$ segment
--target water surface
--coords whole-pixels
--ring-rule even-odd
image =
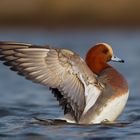
[[[87,139],[89,140],[94,139],[98,140],[103,139],[118,139],[129,140],[127,139],[140,140],[140,101],[139,103],[140,95],[140,30],[117,30],[113,29],[111,30],[107,29],[101,30],[78,30],[76,31],[72,30],[46,31],[48,30],[24,29],[25,30],[19,29],[12,29],[8,30],[4,29],[1,29],[0,36],[0,40],[6,40],[30,43],[43,45],[48,44],[55,47],[68,48],[76,52],[84,57],[88,49],[94,44],[100,42],[106,42],[110,44],[113,48],[116,55],[121,58],[125,60],[124,64],[115,63],[111,63],[114,67],[120,71],[126,78],[129,84],[130,90],[130,94],[128,102],[125,110],[118,120],[118,122],[126,123],[128,122],[130,124],[118,125],[71,125],[69,124],[49,126],[38,124],[33,124],[34,119],[32,118],[36,117],[44,119],[51,118],[59,118],[63,116],[63,112],[58,106],[58,104],[48,88],[40,85],[38,85],[26,80],[22,77],[18,76],[7,68],[0,63],[0,138],[5,140],[10,139],[16,140],[17,139],[26,140],[24,139],[47,140],[59,140],[63,139],[70,140],[75,139],[79,140],[83,139]]]

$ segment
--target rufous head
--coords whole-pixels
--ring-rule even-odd
[[[110,61],[122,62],[123,64],[124,60],[120,59],[113,54],[113,51],[111,46],[106,43],[98,43],[89,50],[86,56],[86,62],[87,64],[94,73],[98,74],[106,68],[108,67],[112,67],[106,63]]]

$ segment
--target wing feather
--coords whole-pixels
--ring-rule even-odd
[[[92,85],[96,79],[94,74],[90,71],[86,64],[78,55],[73,52],[69,50],[63,49],[57,49],[49,48],[48,46],[44,47],[35,46],[30,44],[19,43],[7,42],[0,42],[0,60],[4,61],[4,65],[10,66],[10,70],[17,71],[17,73],[26,77],[26,79],[32,80],[34,82],[39,83],[43,85],[51,87],[59,90],[63,96],[64,99],[67,99],[68,105],[70,105],[73,111],[75,120],[78,122],[84,111],[85,107],[90,108],[86,106],[87,101],[91,102],[91,100],[90,99],[86,100],[85,93],[85,88],[86,86],[81,79],[78,73],[82,73],[82,76],[84,80],[85,81],[93,78],[94,79]],[[62,103],[63,99],[61,99]]]

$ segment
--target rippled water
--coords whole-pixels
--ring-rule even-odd
[[[68,48],[73,50],[78,53],[83,57],[88,49],[94,44],[98,42],[106,42],[112,45],[113,48],[116,55],[124,59],[126,63],[125,64],[111,63],[127,78],[130,88],[130,94],[128,102],[125,110],[118,120],[121,124],[113,125],[79,125],[61,124],[49,126],[41,124],[33,123],[35,121],[34,117],[43,119],[52,118],[59,118],[63,116],[63,112],[58,106],[58,104],[53,96],[49,90],[45,86],[38,85],[26,80],[22,77],[18,76],[0,63],[0,139],[5,140],[10,139],[17,140],[15,139],[28,140],[50,140],[54,139],[59,140],[63,139],[70,140],[75,139],[79,140],[84,139],[94,139],[98,140],[103,139],[118,139],[129,140],[127,139],[140,140],[140,73],[140,30],[98,30],[84,31],[86,30],[74,31],[75,30],[69,31],[64,30],[62,31],[32,30],[8,30],[2,29],[0,33],[0,40],[9,40],[13,41],[26,42],[30,43],[43,45],[48,44],[55,47]]]

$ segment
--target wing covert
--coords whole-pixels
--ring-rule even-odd
[[[4,64],[10,67],[11,70],[15,71],[19,74],[34,82],[42,84],[48,86],[52,88],[56,88],[60,91],[70,104],[75,114],[74,115],[77,121],[80,117],[84,109],[85,105],[84,87],[82,83],[75,72],[73,72],[72,63],[71,65],[70,60],[75,54],[71,51],[64,49],[55,49],[47,47],[42,47],[36,46],[29,44],[20,43],[4,42],[0,42],[0,60],[4,61]]]
[[[39,83],[43,85],[51,87],[53,89],[58,89],[66,100],[69,105],[71,106],[74,118],[77,122],[79,121],[82,114],[86,114],[86,113],[95,103],[101,92],[96,87],[96,83],[98,82],[96,79],[97,75],[96,75],[89,69],[84,60],[80,58],[77,54],[69,50],[65,49],[59,49],[51,48],[48,46],[41,47],[39,46],[29,44],[9,42],[0,42],[0,60],[4,61],[4,64],[10,67],[10,69],[17,72],[18,74],[27,77],[25,78],[31,80],[34,82]],[[96,92],[98,93],[93,93]]]

